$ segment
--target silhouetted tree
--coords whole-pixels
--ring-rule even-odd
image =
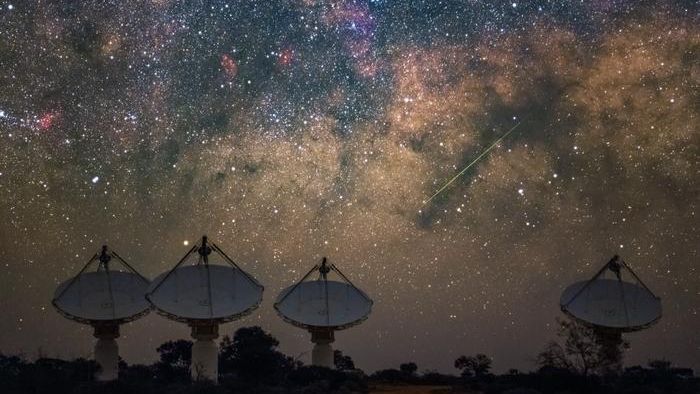
[[[162,344],[156,349],[159,354],[160,360],[152,366],[154,376],[161,382],[188,382],[190,375],[189,371],[192,355],[192,342],[187,340],[177,340],[175,341],[169,341]]]
[[[336,369],[340,371],[345,371],[354,370],[355,366],[354,362],[350,356],[345,355],[339,350],[334,350],[334,364]]]
[[[191,363],[192,353],[192,341],[184,340],[177,340],[175,341],[169,341],[162,344],[156,349],[159,354],[161,362],[170,366],[178,368],[189,368]]]
[[[656,360],[650,360],[647,364],[650,369],[651,374],[656,378],[660,378],[664,380],[673,380],[673,378],[681,378],[686,379],[694,377],[694,371],[689,368],[683,368],[673,367],[671,362],[669,360],[661,359]]]
[[[420,380],[423,384],[438,385],[454,385],[458,383],[458,378],[452,375],[443,374],[433,370],[424,370],[421,375]]]
[[[408,376],[414,376],[416,373],[418,369],[417,364],[413,362],[407,362],[409,363],[404,363],[400,364],[399,369],[401,372]]]
[[[628,346],[626,342],[621,340],[610,341],[595,330],[576,321],[565,319],[557,319],[559,326],[557,334],[562,343],[552,340],[537,357],[537,361],[540,367],[549,367],[565,369],[577,374],[584,376],[598,372],[610,371],[615,365],[619,365],[622,350]],[[610,347],[615,347],[611,351]]]
[[[593,330],[595,341],[598,347],[596,356],[597,362],[597,372],[604,375],[617,374],[622,371],[623,353],[629,346],[627,342],[623,340],[620,332],[612,332],[600,330]]]
[[[667,371],[671,369],[671,362],[667,360],[663,359],[658,359],[656,360],[650,360],[647,365],[653,370],[661,372],[663,372]]]
[[[5,356],[0,353],[0,381],[6,382],[17,377],[25,365],[25,362],[17,356]]]
[[[187,372],[184,379],[171,379],[160,375],[159,368],[183,368],[179,361],[182,357],[165,358],[170,364],[160,360],[153,365],[130,365],[120,362],[120,378],[113,382],[95,382],[92,376],[98,367],[94,361],[80,359],[69,361],[47,358],[28,361],[20,357],[0,355],[0,393],[5,394],[153,394],[158,393],[189,394],[264,393],[277,394],[348,393],[369,392],[368,381],[376,383],[391,382],[414,384],[449,385],[467,384],[469,392],[521,394],[545,394],[564,393],[593,394],[700,394],[700,379],[695,378],[693,369],[675,367],[667,360],[652,360],[647,367],[637,366],[627,368],[623,374],[604,377],[578,375],[567,369],[544,367],[535,373],[516,373],[512,371],[505,375],[495,376],[487,372],[490,361],[486,356],[460,357],[458,365],[469,369],[471,376],[482,375],[482,379],[466,379],[425,370],[420,377],[406,375],[414,369],[406,362],[402,370],[390,369],[376,372],[368,380],[362,373],[350,373],[321,367],[292,365],[282,380],[277,378],[274,373],[257,382],[247,381],[231,376],[223,376],[218,385],[207,382],[191,382]],[[224,348],[231,348],[233,357],[247,357],[236,353],[236,346],[248,347],[252,337],[267,345],[276,343],[263,331],[247,329],[241,341],[228,339]],[[163,346],[163,353],[173,355],[181,346]]]
[[[454,363],[454,367],[460,370],[463,377],[472,377],[481,378],[489,374],[491,368],[492,360],[487,356],[483,354],[476,354],[476,356],[460,356]]]
[[[279,341],[258,326],[239,328],[232,339],[226,336],[221,341],[219,363],[221,374],[232,373],[245,381],[259,383],[264,382],[271,385],[278,383],[287,372],[293,368],[293,360],[277,350]]]
[[[18,377],[21,388],[19,392],[46,393],[69,393],[77,385],[93,381],[95,372],[100,368],[94,361],[80,358],[72,361],[68,361],[51,358],[41,358],[32,363],[28,363],[22,368]],[[3,387],[0,387],[0,391],[3,391]]]
[[[400,382],[405,380],[405,375],[401,371],[391,368],[393,369],[385,369],[376,371],[369,376],[372,380],[384,382]]]

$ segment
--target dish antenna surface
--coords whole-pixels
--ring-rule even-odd
[[[94,335],[97,339],[94,350],[95,361],[100,365],[101,371],[97,373],[97,379],[102,381],[113,380],[118,377],[118,346],[115,339],[119,337],[119,325],[137,319],[150,311],[150,307],[143,297],[150,282],[115,252],[111,250],[105,244],[100,252],[95,254],[74,277],[60,284],[56,290],[51,304],[66,318],[85,324],[91,325],[94,329]],[[115,270],[114,262],[120,263],[122,270]]]
[[[155,278],[146,292],[146,299],[151,303],[158,313],[172,320],[187,323],[191,328],[191,336],[196,340],[192,348],[191,376],[196,380],[204,378],[216,382],[218,378],[218,350],[214,341],[218,336],[218,326],[223,323],[230,322],[248,314],[258,307],[262,299],[263,287],[251,276],[243,270],[214,243],[209,244],[205,235],[199,244],[192,247],[173,268]],[[210,264],[212,252],[219,256],[226,265]]]
[[[297,283],[283,290],[278,297],[274,306],[280,316],[288,323],[308,330],[311,334],[311,340],[314,344],[312,352],[312,365],[333,368],[333,351],[331,344],[334,340],[334,332],[354,326],[366,320],[371,311],[373,302],[363,291],[358,288],[333,264],[329,265],[325,256],[321,263],[316,265]],[[335,272],[342,281],[327,280],[329,272]],[[308,280],[316,270],[319,274],[316,280]]]
[[[613,365],[619,366],[622,357],[618,347],[622,343],[621,334],[646,329],[658,321],[662,315],[661,300],[644,283],[636,274],[619,256],[615,255],[589,280],[574,283],[565,289],[560,300],[561,309],[565,314],[595,330],[598,342],[603,348],[607,359]],[[623,274],[630,277],[634,282],[623,281]],[[605,278],[606,274],[612,274],[612,278]]]

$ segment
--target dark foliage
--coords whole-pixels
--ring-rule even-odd
[[[175,341],[169,341],[164,343],[156,349],[159,354],[160,362],[178,368],[189,368],[191,363],[192,349],[193,344],[192,341],[184,340],[177,340]]]
[[[334,350],[334,365],[337,370],[344,371],[350,371],[355,369],[355,365],[353,359],[349,356],[345,355],[339,350]]]
[[[491,359],[487,356],[483,354],[477,354],[474,356],[460,356],[454,363],[454,367],[460,370],[463,377],[468,378],[475,377],[473,378],[482,379],[488,376],[490,372],[492,363]]]
[[[617,374],[584,373],[576,368],[545,365],[535,372],[525,373],[514,370],[502,375],[490,374],[491,360],[486,355],[462,356],[455,361],[455,366],[462,372],[462,376],[447,375],[432,371],[418,372],[418,366],[412,362],[402,363],[399,368],[377,371],[368,377],[355,368],[351,358],[339,352],[335,352],[336,370],[302,365],[276,350],[279,341],[258,327],[240,328],[232,338],[226,337],[222,340],[220,355],[221,374],[218,386],[205,382],[190,382],[188,368],[191,358],[191,341],[169,341],[158,348],[160,360],[151,365],[129,365],[120,361],[120,377],[118,381],[103,383],[94,381],[93,377],[98,368],[94,362],[82,359],[69,361],[47,358],[40,358],[32,362],[16,356],[0,356],[0,392],[7,394],[31,393],[36,394],[154,394],[158,393],[187,394],[257,393],[264,394],[367,393],[370,386],[378,384],[452,386],[455,393],[467,390],[489,394],[700,394],[700,379],[695,377],[691,369],[674,367],[668,360],[652,360],[646,367],[638,366],[629,367]]]
[[[367,392],[367,385],[363,373],[348,373],[321,367],[311,366],[302,366],[294,370],[289,376],[289,386],[296,387],[306,393],[350,392]]]
[[[566,369],[551,367],[543,367],[539,371],[525,374],[520,373],[496,376],[492,382],[483,385],[482,391],[489,394],[507,393],[512,394],[518,393],[539,394],[637,394],[683,394],[700,393],[700,379],[694,378],[691,370],[684,368],[673,368],[669,366],[661,369],[657,367],[645,368],[639,366],[628,368],[619,376],[613,375],[603,376],[590,375],[585,376]]]
[[[406,376],[400,370],[394,369],[386,369],[382,370],[379,370],[370,375],[370,379],[373,381],[378,382],[394,383],[399,382],[406,382]]]
[[[453,375],[444,374],[434,371],[429,370],[423,372],[418,378],[417,382],[421,384],[431,385],[446,386],[450,385],[453,386],[459,384],[459,378]]]
[[[98,370],[97,364],[93,361],[89,361],[82,358],[70,361],[48,358],[40,358],[33,362],[27,362],[15,356],[7,357],[0,354],[0,388],[3,393],[71,393],[75,387],[93,381],[93,376]]]
[[[618,372],[622,361],[623,351],[630,345],[619,337],[611,340],[604,335],[590,327],[584,325],[573,320],[563,319],[556,319],[559,326],[557,335],[560,341],[551,341],[537,357],[538,364],[542,367],[550,367],[567,369],[577,374],[585,376],[592,374],[614,374]]]
[[[414,376],[416,373],[418,369],[417,364],[413,362],[407,362],[409,363],[404,363],[400,364],[399,369],[401,372],[409,376]]]
[[[259,327],[245,327],[236,331],[232,340],[226,335],[222,340],[220,346],[219,371],[221,375],[232,375],[247,383],[278,382],[284,380],[286,376],[294,367],[294,361],[277,350],[278,341]]]
[[[447,386],[459,384],[459,379],[452,375],[441,374],[435,371],[425,371],[421,374],[417,373],[418,367],[416,363],[412,362],[401,363],[398,369],[389,369],[379,370],[372,374],[368,378],[369,382],[377,384],[401,384],[424,385],[440,385]]]
[[[190,381],[190,375],[189,368],[191,363],[193,342],[186,340],[177,340],[175,341],[169,341],[164,343],[156,349],[159,354],[159,361],[150,367],[150,374],[158,383],[175,382],[183,383]],[[142,369],[140,373],[146,373]]]

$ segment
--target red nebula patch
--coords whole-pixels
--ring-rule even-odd
[[[238,67],[236,61],[232,57],[227,54],[222,54],[220,60],[220,64],[224,72],[228,78],[233,78],[237,75]]]
[[[50,128],[58,121],[59,115],[57,112],[47,112],[43,114],[38,118],[37,122],[39,129],[43,130],[47,130]]]
[[[291,48],[286,48],[279,54],[278,59],[278,65],[284,67],[288,66],[293,62],[294,58],[294,52]]]

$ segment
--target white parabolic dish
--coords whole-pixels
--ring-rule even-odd
[[[179,267],[172,271],[165,272],[153,280],[147,292],[147,298],[155,307],[159,313],[173,320],[187,322],[199,320],[225,322],[230,321],[247,314],[256,309],[262,299],[263,287],[253,280],[239,269],[233,267],[211,264],[200,264],[188,266]]]
[[[614,279],[597,279],[592,281],[584,281],[575,283],[567,288],[562,295],[560,301],[562,311],[585,323],[605,328],[617,329],[623,331],[634,331],[645,328],[660,319],[662,311],[661,301],[644,287],[635,284]]]
[[[149,312],[150,306],[143,297],[149,284],[146,280],[135,274],[128,272],[99,270],[99,271],[83,273],[60,284],[56,290],[53,305],[67,318],[88,324],[109,321],[124,322],[133,320]]]
[[[282,291],[275,304],[275,308],[284,319],[294,325],[305,328],[321,327],[323,328],[344,329],[360,323],[365,320],[371,311],[372,301],[362,292],[350,284],[331,280],[316,280],[298,283],[289,287]]]

